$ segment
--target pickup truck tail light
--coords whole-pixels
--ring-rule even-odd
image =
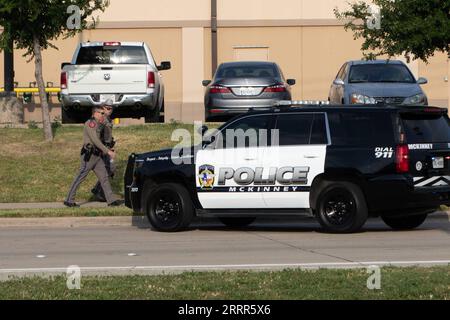
[[[61,72],[60,83],[60,88],[63,89],[67,89],[67,72]]]
[[[264,92],[274,93],[285,92],[287,91],[286,87],[283,85],[276,85],[274,86],[266,87],[264,90]]]
[[[405,173],[409,172],[409,150],[408,145],[404,144],[402,145],[398,145],[396,149],[396,169],[397,173]]]
[[[150,71],[148,73],[147,82],[148,88],[155,88],[155,73]]]
[[[231,93],[230,89],[226,87],[222,86],[211,86],[209,92],[209,93],[213,94],[222,93]]]

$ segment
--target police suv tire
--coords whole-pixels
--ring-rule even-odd
[[[317,202],[315,213],[317,219],[325,231],[332,233],[351,233],[359,231],[365,223],[368,217],[368,210],[365,198],[361,189],[354,183],[343,181],[331,182],[327,183],[325,188],[320,193]]]
[[[249,225],[255,221],[256,217],[219,217],[218,219],[225,225],[229,227],[244,227]]]
[[[189,194],[185,187],[177,183],[163,183],[158,185],[157,185],[148,192],[147,201],[145,210],[150,223],[155,230],[165,232],[174,232],[186,229],[192,221],[194,214],[194,210],[190,195]]]
[[[385,224],[395,230],[409,230],[414,229],[420,226],[426,219],[428,215],[429,214],[420,214],[416,215],[397,217],[393,217],[383,216],[381,217]]]

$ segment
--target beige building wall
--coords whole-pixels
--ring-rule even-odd
[[[418,62],[419,68],[419,75],[428,79],[428,84],[421,86],[429,98],[429,103],[436,106],[447,107],[450,102],[448,99],[450,95],[450,86],[448,80],[450,76],[450,71],[448,67],[448,59],[446,54],[442,53],[436,53],[435,56],[430,59],[428,65],[422,61]]]
[[[274,61],[278,63],[284,72],[285,78],[295,78],[300,81],[301,79],[301,48],[302,44],[301,37],[301,28],[295,27],[249,27],[233,28],[220,28],[218,34],[219,41],[218,50],[218,59],[219,63],[235,60],[235,52],[236,48],[249,47],[266,47],[268,50],[269,61]],[[298,84],[292,88],[294,97],[301,97],[301,85]]]
[[[344,31],[341,23],[335,19],[333,9],[337,7],[342,9],[348,6],[347,0],[281,0],[276,3],[268,0],[218,0],[218,63],[249,58],[267,59],[278,63],[284,72],[286,78],[295,78],[298,82],[293,88],[293,99],[327,99],[330,85],[341,65],[348,60],[361,58],[360,41],[354,41],[352,33]],[[95,30],[86,31],[74,38],[54,41],[59,50],[49,49],[43,53],[45,81],[59,86],[60,64],[71,60],[75,47],[79,41],[144,41],[149,45],[157,62],[172,61],[172,69],[162,72],[166,86],[166,121],[172,119],[190,122],[203,119],[203,98],[204,90],[200,80],[211,79],[211,53],[210,0],[127,0],[111,0],[111,4],[104,13],[99,15],[100,23]],[[449,105],[450,87],[448,80],[450,76],[450,68],[446,55],[438,53],[429,63],[413,62],[410,67],[415,75],[427,77],[430,82],[423,87],[429,98],[431,104],[445,106]],[[23,51],[18,49],[15,53],[16,80],[22,86],[28,86],[34,79],[34,65],[22,57]],[[27,107],[26,120],[40,120],[40,107],[30,103]],[[57,99],[52,96],[53,108],[52,117],[59,114]],[[3,81],[3,54],[0,54],[0,86]]]

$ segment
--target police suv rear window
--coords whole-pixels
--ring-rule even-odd
[[[424,143],[429,143],[450,142],[449,118],[441,115],[426,115],[420,114],[416,115],[412,114],[406,114],[401,116],[406,136],[407,142],[411,144]]]
[[[334,145],[351,146],[365,146],[392,145],[395,141],[393,126],[392,115],[387,112],[360,112],[341,111],[337,112],[328,112],[328,118],[330,127],[332,144]]]

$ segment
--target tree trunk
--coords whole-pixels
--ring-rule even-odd
[[[41,104],[44,135],[46,141],[53,141],[53,136],[50,119],[49,111],[49,107],[47,97],[45,90],[45,86],[43,78],[42,67],[42,61],[41,48],[37,37],[34,37],[33,44],[33,48],[35,64],[35,76],[39,91],[39,95]]]

